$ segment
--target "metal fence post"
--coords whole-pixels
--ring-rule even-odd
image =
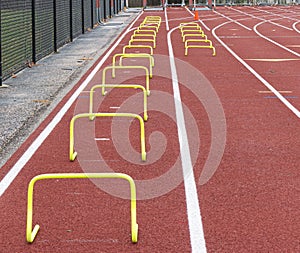
[[[93,29],[94,21],[94,0],[91,0],[91,29]]]
[[[1,22],[2,14],[1,16],[2,12],[2,6],[1,2],[2,4],[1,0],[0,1],[0,86],[2,86],[2,38],[1,34],[2,34],[1,24],[2,26]]]
[[[73,39],[73,9],[72,11],[73,7],[73,0],[70,0],[69,5],[70,10],[69,12],[70,18],[69,16],[70,20],[70,40],[72,43]]]
[[[54,32],[53,30],[54,34],[54,52],[57,52],[57,15],[56,0],[53,0],[53,18]]]
[[[82,34],[86,33],[85,32],[85,29],[84,22],[85,24],[84,19],[84,0],[81,0],[81,7],[82,21]]]
[[[33,63],[36,63],[36,29],[35,24],[36,26],[35,17],[35,0],[32,0],[32,12],[31,10],[32,18],[32,59]]]

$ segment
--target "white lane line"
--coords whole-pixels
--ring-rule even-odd
[[[284,46],[269,38],[265,36],[258,32],[257,27],[262,24],[266,22],[267,21],[263,21],[259,23],[254,26],[254,30],[256,34],[257,34],[261,37],[268,41],[285,50],[299,57],[300,57],[300,54]]]
[[[164,11],[165,17],[166,27],[166,31],[169,31],[169,23],[167,13],[167,8],[165,7]]]
[[[242,24],[236,20],[233,19],[227,16],[223,15],[223,14],[218,12],[214,10],[215,13],[231,21],[231,22],[235,23],[240,26],[246,29],[247,30],[251,31],[252,29]],[[238,19],[241,20],[246,20],[246,18],[242,18],[244,19]]]
[[[171,40],[171,34],[174,30],[180,27],[176,27],[168,32],[167,37],[168,47],[169,51],[169,55],[172,77],[172,81],[176,114],[177,125],[178,131],[178,135],[180,147],[180,152],[182,164],[185,191],[187,208],[187,212],[190,235],[191,248],[193,253],[203,253],[207,252],[205,243],[202,220],[201,216],[200,207],[195,180],[191,158],[186,128],[180,93],[176,68]]]
[[[244,12],[240,10],[235,9],[230,7],[231,9],[244,15],[250,16],[252,18],[264,21],[280,27],[288,30],[294,30],[290,28],[279,24],[271,21],[273,19],[268,20],[264,18],[261,18],[257,16]],[[274,20],[279,20],[278,18]]]
[[[242,59],[232,50],[216,35],[215,31],[222,26],[230,22],[230,21],[223,23],[215,27],[212,31],[213,36],[224,46],[226,50],[230,53],[242,64],[258,79],[271,91],[272,91],[277,98],[286,106],[299,118],[300,118],[300,112],[287,100],[269,83],[261,76],[249,65]]]
[[[281,17],[283,19],[287,19],[295,21],[299,20],[298,19],[289,17],[289,16],[284,15],[280,14],[275,14],[277,13],[267,11],[262,9],[259,9],[255,7],[253,7],[255,10],[266,13],[270,15],[277,16]]]
[[[95,138],[96,141],[109,141],[110,139],[111,138],[100,137],[99,138]]]
[[[298,21],[294,23],[293,24],[292,26],[294,30],[298,33],[300,33],[300,32],[299,28],[298,30],[296,26],[300,21]]]
[[[55,127],[61,120],[66,113],[77,98],[87,85],[92,79],[99,70],[103,64],[125,36],[130,30],[133,25],[143,13],[142,11],[127,29],[119,38],[106,54],[105,54],[101,60],[80,86],[73,94],[70,98],[66,103],[55,116],[49,124],[45,128],[41,133],[33,142],[30,146],[24,153],[10,170],[0,182],[0,198],[6,190],[17,176],[26,164],[49,135]]]

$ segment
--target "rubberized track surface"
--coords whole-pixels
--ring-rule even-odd
[[[69,137],[69,123],[73,115],[88,110],[88,91],[93,85],[101,82],[101,71],[97,72],[53,130],[25,165],[1,197],[0,205],[1,215],[0,252],[205,252],[299,252],[300,217],[299,174],[299,110],[300,11],[297,7],[236,8],[220,8],[213,12],[200,12],[201,26],[216,48],[217,54],[214,58],[210,49],[189,49],[189,56],[184,56],[184,46],[177,26],[182,22],[193,22],[193,15],[183,8],[169,8],[166,13],[160,12],[144,12],[133,26],[140,24],[146,15],[161,15],[163,22],[157,36],[157,47],[154,54],[155,60],[154,75],[150,82],[149,119],[145,124],[147,151],[147,163],[140,162],[139,122],[122,119],[99,118],[93,123],[83,120],[78,123],[75,147],[78,152],[78,159],[72,163],[68,159]],[[77,172],[103,172],[109,169],[129,174],[137,181],[137,221],[139,225],[139,240],[137,244],[130,243],[130,224],[128,188],[117,180],[96,181],[82,180],[50,180],[38,183],[35,190],[34,221],[42,226],[32,246],[25,242],[27,186],[31,178],[42,173]],[[181,165],[185,163],[180,155],[180,144],[177,129],[178,117],[173,97],[174,74],[169,57],[170,49],[167,39],[167,32],[172,44],[189,142],[195,183],[201,212],[205,244],[198,245],[199,227],[193,228],[198,209],[192,209],[192,215],[187,215],[188,198],[191,192],[184,182],[190,182],[190,171],[183,177]],[[140,91],[121,90],[114,89],[102,99],[99,91],[98,111],[127,111],[142,114]],[[49,116],[1,170],[1,191],[3,191],[3,179],[22,155],[53,118],[90,73],[87,73],[73,90]],[[110,80],[116,82],[146,84],[143,73],[122,72],[120,80]],[[130,39],[132,30],[122,39],[101,67],[111,64],[113,54],[120,52]],[[277,90],[270,93],[268,84]],[[128,58],[127,64],[137,64]],[[98,141],[93,138],[108,138]]]

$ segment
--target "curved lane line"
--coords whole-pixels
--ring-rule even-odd
[[[298,57],[300,57],[300,54],[286,47],[279,43],[278,43],[275,41],[265,36],[258,32],[257,27],[266,22],[267,21],[263,21],[259,23],[254,26],[254,30],[256,34],[257,34],[264,39],[268,41],[285,50],[297,56]]]
[[[251,31],[252,29],[242,24],[236,20],[233,19],[225,15],[214,10],[215,13],[222,16],[223,17],[229,20],[234,23],[235,23],[240,26],[246,29],[247,30]],[[244,20],[245,18],[244,19],[240,19],[240,20]]]
[[[216,30],[226,24],[232,22],[230,21],[223,23],[215,27],[212,31],[213,36],[224,46],[227,51],[231,54],[243,65],[259,80],[271,91],[272,91],[277,98],[286,106],[299,118],[300,118],[300,112],[287,100],[269,83],[260,75],[249,65],[242,59],[219,38],[216,34]]]
[[[299,22],[300,24],[300,21],[298,21],[294,23],[293,24],[292,26],[294,30],[298,33],[300,33],[300,30],[296,28],[296,26]]]
[[[171,33],[180,27],[175,27],[168,32],[167,36],[169,55],[170,64],[172,77],[172,81],[176,114],[178,133],[179,142],[180,146],[180,152],[182,164],[185,191],[187,208],[188,221],[190,233],[190,238],[192,250],[193,253],[207,253],[206,248],[203,229],[200,207],[197,191],[193,169],[188,141],[187,133],[181,99],[175,62],[173,49],[171,39]]]
[[[107,59],[114,50],[129,31],[134,24],[143,13],[143,10],[135,19],[132,23],[109,50],[102,58],[101,60],[88,76],[82,83],[80,86],[73,94],[52,120],[32,143],[29,148],[28,148],[0,182],[0,198],[7,189],[23,168],[35,153],[56,126],[61,120],[75,101],[80,94],[96,74]]]
[[[251,14],[235,9],[231,7],[230,8],[230,9],[240,13],[244,15],[246,15],[255,19],[261,20],[272,24],[283,28],[289,30],[291,30],[292,32],[293,29],[279,24],[272,21],[267,19],[261,18]],[[274,20],[278,20],[280,19],[276,19]],[[281,19],[283,19],[282,17]]]
[[[281,17],[283,19],[289,19],[295,21],[299,20],[298,19],[287,17],[289,16],[283,16],[285,15],[273,13],[262,9],[257,9],[259,8],[251,7],[258,11],[266,13],[272,15]]]

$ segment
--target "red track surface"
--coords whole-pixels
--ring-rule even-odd
[[[217,8],[218,13],[201,11],[200,18],[212,31],[203,29],[216,48],[217,54],[214,58],[210,49],[189,49],[189,56],[184,56],[184,48],[178,28],[172,32],[171,37],[175,57],[187,63],[176,62],[182,101],[190,111],[199,131],[199,137],[190,131],[191,122],[186,122],[194,165],[194,173],[199,198],[207,252],[299,252],[300,217],[299,174],[299,118],[272,93],[263,93],[269,90],[224,48],[212,34],[213,28],[223,24],[213,32],[232,50],[278,91],[291,92],[283,94],[294,107],[299,109],[300,36],[296,29],[300,30],[300,16],[299,7],[281,8],[268,7],[264,8]],[[155,55],[154,77],[150,80],[149,119],[146,125],[147,163],[140,162],[140,150],[138,122],[134,120],[102,118],[93,123],[79,119],[76,125],[75,147],[78,152],[78,158],[74,163],[68,161],[69,137],[69,122],[74,114],[88,111],[88,93],[81,93],[77,100],[1,197],[0,205],[1,215],[0,252],[6,253],[17,252],[191,252],[190,237],[186,208],[186,200],[181,168],[176,169],[176,161],[180,156],[174,104],[170,65],[168,58],[167,30],[164,21],[158,34]],[[32,245],[27,244],[25,239],[27,186],[31,178],[42,173],[77,172],[105,172],[108,168],[131,175],[137,182],[138,201],[137,206],[137,221],[139,225],[139,240],[137,244],[130,243],[130,223],[129,200],[116,197],[127,191],[118,180],[106,180],[93,183],[88,180],[50,180],[37,183],[34,199],[34,223],[41,224],[41,229]],[[185,63],[194,66],[215,91],[220,100],[226,119],[226,134],[215,133],[212,125],[223,126],[225,122],[211,117],[210,110],[206,105],[218,106],[212,97],[194,92],[193,80],[197,75],[190,75]],[[98,111],[117,111],[109,107],[122,105],[119,110],[142,114],[140,91],[114,89],[101,102]],[[199,181],[208,157],[215,137],[226,135],[226,143],[220,164],[209,180]],[[79,83],[23,145],[0,171],[2,179],[81,83]],[[191,14],[182,8],[167,9],[170,30],[183,22],[193,21]],[[145,84],[143,73],[134,72],[134,76],[123,74],[120,82]],[[275,23],[265,22],[256,27],[259,33],[292,50],[294,54],[260,37],[252,28],[263,19],[271,20]],[[88,91],[94,84],[101,83],[102,74],[98,72],[84,90]],[[165,22],[164,12],[145,12],[135,23],[140,24],[146,15],[160,15]],[[127,34],[113,53],[120,53],[122,48],[130,39],[132,32]],[[110,141],[98,141],[92,148],[89,143],[95,143],[94,137],[112,138],[116,141],[121,138],[121,144]],[[125,126],[129,126],[129,133],[114,134],[115,126]],[[103,65],[111,65],[112,55]],[[174,175],[166,175],[175,165]],[[252,30],[247,29],[231,19],[240,22]],[[247,17],[243,12],[253,15]],[[96,93],[101,98],[99,89]]]

